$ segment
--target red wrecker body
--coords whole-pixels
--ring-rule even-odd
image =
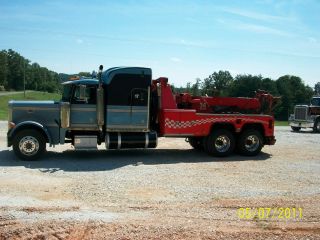
[[[246,155],[256,155],[261,149],[263,145],[273,145],[276,141],[274,135],[274,117],[270,115],[272,110],[278,99],[264,91],[258,91],[255,98],[227,97],[214,97],[192,96],[186,93],[174,96],[167,78],[160,78],[153,81],[153,90],[157,89],[159,98],[159,136],[168,137],[186,137],[193,147],[199,149],[203,149],[212,154],[218,156],[225,156],[232,152],[234,148],[239,148],[240,152]]]

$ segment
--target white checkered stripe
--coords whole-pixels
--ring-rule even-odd
[[[201,125],[214,122],[220,119],[216,118],[209,118],[197,120],[187,121],[177,121],[166,118],[165,121],[165,125],[166,127],[175,129],[182,128],[186,128],[195,126],[200,125]]]
[[[177,129],[193,127],[195,126],[207,124],[208,123],[219,122],[223,121],[224,122],[232,122],[240,118],[231,117],[233,118],[228,117],[230,118],[206,118],[197,120],[185,121],[177,121],[167,118],[165,120],[165,127],[171,128],[173,129]],[[259,122],[265,124],[269,122],[265,121],[259,120],[248,119],[242,118],[244,119],[240,119],[244,122]]]

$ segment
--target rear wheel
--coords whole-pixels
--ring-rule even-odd
[[[297,132],[301,130],[301,127],[297,127],[291,126],[291,129],[295,132]]]
[[[314,124],[313,131],[317,133],[320,133],[320,118],[316,119],[316,120]]]
[[[254,156],[261,152],[261,150],[263,146],[263,139],[261,134],[258,130],[252,129],[248,129],[250,130],[246,130],[242,133],[241,134],[238,141],[237,147],[240,153],[247,156]]]
[[[23,160],[35,160],[39,158],[43,153],[45,151],[46,145],[46,140],[42,133],[37,130],[25,129],[27,130],[22,130],[18,132],[15,136],[13,140],[13,150],[17,157],[18,157]]]
[[[218,129],[220,130],[215,130],[206,138],[205,138],[204,142],[205,148],[204,146],[205,151],[211,155],[219,157],[225,157],[229,155],[233,152],[235,145],[235,140],[233,135],[229,130],[225,129]]]
[[[203,138],[195,137],[189,137],[187,140],[192,147],[197,150],[202,150],[203,148]]]

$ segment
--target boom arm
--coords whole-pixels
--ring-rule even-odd
[[[254,98],[238,97],[219,97],[197,96],[193,96],[189,93],[173,94],[167,78],[160,78],[153,81],[153,88],[156,89],[158,88],[160,93],[160,109],[193,109],[200,113],[249,113],[258,114],[262,113],[264,114],[271,115],[274,108],[279,101],[281,97],[275,97],[267,92],[262,90],[258,90]]]

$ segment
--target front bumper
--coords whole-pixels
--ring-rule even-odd
[[[295,120],[293,121],[289,121],[289,125],[293,127],[309,128],[313,128],[314,124],[314,122],[312,121],[299,121]]]

